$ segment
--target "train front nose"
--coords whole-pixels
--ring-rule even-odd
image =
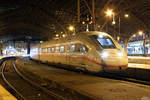
[[[102,55],[102,64],[105,70],[125,70],[127,67],[128,63],[128,59],[126,55],[124,53],[119,50],[103,50]]]

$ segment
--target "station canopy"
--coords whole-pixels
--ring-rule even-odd
[[[89,30],[94,31],[94,30],[98,31],[102,31],[106,32],[115,37],[119,36],[121,40],[128,39],[134,34],[138,32],[139,30],[143,30],[145,33],[149,34],[150,24],[150,0],[0,0],[0,39],[11,40],[23,40],[27,39],[34,40],[46,40],[50,39],[56,34],[61,34],[69,32],[68,28],[66,28],[70,26],[68,25],[72,25],[76,28],[75,29],[76,32],[81,31],[85,31],[88,23]],[[112,11],[113,12],[112,16],[106,16],[106,12],[108,9]],[[112,26],[112,21],[114,22],[113,24]]]

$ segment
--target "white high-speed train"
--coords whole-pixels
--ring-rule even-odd
[[[86,32],[78,33],[75,35],[70,36],[62,38],[60,38],[56,40],[52,40],[38,44],[32,47],[31,48],[31,58],[34,59],[39,60],[43,62],[47,62],[65,65],[70,65],[67,67],[72,67],[76,69],[79,69],[91,72],[111,71],[119,71],[124,70],[127,68],[128,64],[128,60],[127,56],[124,52],[120,45],[109,35],[107,33],[95,31],[90,31],[92,32]]]

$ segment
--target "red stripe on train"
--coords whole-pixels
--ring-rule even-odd
[[[88,57],[84,56],[66,56],[70,58],[76,57],[74,58],[81,58],[93,63],[97,65],[104,65],[102,64],[101,63],[94,60]],[[59,57],[67,58],[66,57],[65,55],[60,55],[56,54],[58,55],[54,54],[56,55],[46,54],[42,54],[39,56],[49,56],[56,57],[54,56]],[[127,64],[125,65],[116,66],[114,65],[107,65],[107,67],[121,67],[119,66],[123,67],[127,67],[129,65]]]

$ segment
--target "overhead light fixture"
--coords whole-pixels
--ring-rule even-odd
[[[74,26],[70,25],[72,26],[69,26],[69,30],[72,31],[74,30]]]
[[[106,12],[107,17],[108,16],[112,16],[113,13],[111,9],[108,9]]]
[[[139,35],[143,35],[143,31],[139,31],[139,33],[138,31]]]

